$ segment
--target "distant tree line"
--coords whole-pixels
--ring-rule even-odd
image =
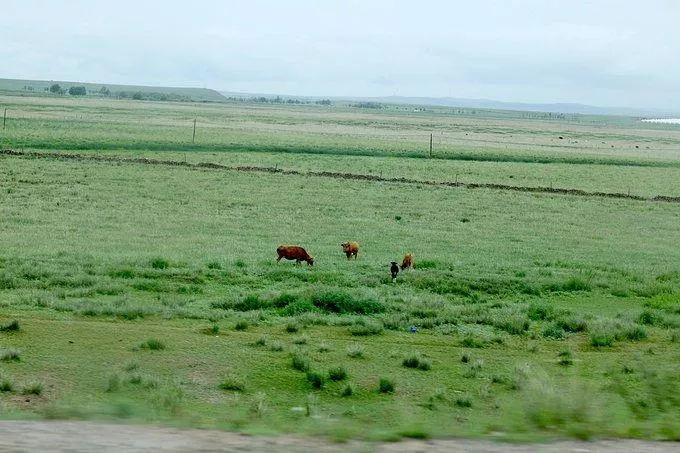
[[[351,104],[350,103],[350,107],[360,108],[373,109],[382,109],[383,107],[384,106],[380,103],[374,102],[359,102]]]
[[[319,105],[325,105],[329,106],[333,104],[330,99],[314,100],[316,101],[307,100],[303,100],[295,98],[289,98],[285,99],[280,96],[269,98],[263,96],[255,97],[246,97],[230,96],[226,99],[233,102],[251,103],[272,104],[303,104],[307,105],[313,103]]]

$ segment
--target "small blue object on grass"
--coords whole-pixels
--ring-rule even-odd
[[[412,333],[416,333],[417,331],[417,327],[415,325],[411,325],[409,328],[409,332]]]

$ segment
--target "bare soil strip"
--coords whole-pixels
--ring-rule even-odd
[[[361,441],[338,443],[319,438],[308,438],[285,435],[279,436],[249,436],[241,434],[214,430],[178,429],[149,426],[104,424],[89,422],[56,421],[0,421],[0,451],[10,453],[35,453],[48,451],[54,453],[82,453],[95,451],[99,453],[135,453],[158,452],[166,453],[203,452],[265,452],[269,453],[310,452],[328,453],[363,452],[396,453],[418,452],[437,453],[470,453],[589,452],[613,453],[617,452],[662,453],[678,451],[679,443],[632,440],[563,441],[537,444],[512,444],[481,440],[450,439],[446,440],[408,440],[400,442],[380,443]]]
[[[458,187],[472,189],[478,188],[533,193],[548,193],[573,196],[624,199],[640,201],[656,201],[674,203],[680,203],[680,197],[661,195],[650,197],[614,192],[592,192],[579,189],[559,188],[539,186],[516,186],[492,183],[465,183],[454,181],[443,181],[421,180],[403,177],[395,178],[386,178],[375,175],[321,171],[309,171],[285,170],[274,167],[244,166],[230,166],[207,162],[199,163],[190,163],[183,161],[177,161],[146,158],[126,158],[118,156],[103,156],[69,153],[55,153],[20,151],[9,149],[2,149],[0,154],[9,156],[66,160],[73,160],[124,163],[128,163],[214,169],[231,171],[276,173],[286,175],[296,175],[321,177],[338,179],[411,184],[452,187]]]

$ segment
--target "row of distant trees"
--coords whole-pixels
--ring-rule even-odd
[[[57,83],[53,83],[49,88],[50,93],[62,95],[67,93],[71,95],[78,96],[83,96],[87,94],[87,90],[86,90],[85,86],[71,86],[68,90]],[[107,87],[102,87],[102,90],[105,90],[106,95],[111,94]]]
[[[330,99],[323,99],[314,101],[308,100],[303,100],[292,98],[285,99],[280,96],[269,98],[263,96],[257,97],[241,97],[231,96],[227,98],[229,101],[240,102],[256,103],[271,104],[311,104],[313,103],[319,105],[331,105],[332,103]]]

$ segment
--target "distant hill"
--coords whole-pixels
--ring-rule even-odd
[[[101,95],[105,87],[112,97],[131,97],[136,93],[142,93],[144,98],[163,100],[180,100],[222,102],[227,99],[217,91],[205,88],[166,87],[108,84],[50,80],[52,81],[39,80],[4,79],[0,79],[0,91],[30,93],[38,94],[49,93],[49,89],[54,83],[58,84],[67,91],[71,87],[82,86],[86,88],[88,95]]]
[[[439,106],[469,108],[547,112],[554,113],[600,115],[643,116],[656,115],[660,116],[669,115],[680,115],[680,109],[673,111],[658,109],[622,107],[604,107],[573,103],[549,103],[543,104],[495,101],[486,99],[445,98],[388,96],[381,98],[371,98],[371,101],[395,103]]]

